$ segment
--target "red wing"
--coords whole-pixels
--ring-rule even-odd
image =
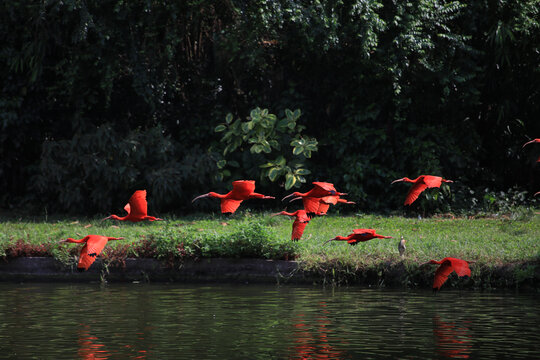
[[[319,198],[311,197],[303,197],[302,200],[303,200],[304,210],[308,213],[317,213],[317,212],[319,208],[320,200]]]
[[[465,276],[471,276],[471,271],[468,265],[467,261],[459,259],[453,258],[448,258],[451,263],[451,265],[456,272],[458,276],[462,277]]]
[[[307,214],[305,210],[298,210],[294,213],[296,214],[296,218],[297,220],[302,222],[306,222],[306,223],[310,221],[310,217]]]
[[[298,220],[295,220],[293,224],[292,230],[292,234],[291,239],[294,240],[298,240],[302,237],[304,230],[307,225],[307,222],[302,222]]]
[[[255,181],[251,180],[238,180],[232,182],[233,189],[230,193],[230,197],[237,200],[244,200],[248,199],[250,195],[254,192],[255,188]]]
[[[321,198],[320,200],[322,203],[335,205],[338,203],[339,199],[339,195],[332,195],[330,196],[326,196]]]
[[[108,242],[108,238],[104,236],[92,235],[91,234],[87,242],[87,250],[88,254],[94,254],[99,255],[107,243]]]
[[[313,182],[314,187],[310,192],[310,196],[315,197],[321,198],[322,197],[331,195],[333,193],[337,192],[333,184],[324,182]]]
[[[221,199],[221,209],[222,213],[234,213],[240,205],[241,204],[243,200],[225,199]]]
[[[442,178],[437,176],[426,175],[425,177],[424,175],[423,181],[427,186],[427,187],[431,188],[436,187],[440,187],[442,182]]]
[[[446,281],[448,277],[453,270],[452,266],[450,261],[444,261],[437,269],[435,273],[435,276],[433,284],[433,288],[440,289],[440,288]]]
[[[128,213],[128,215],[130,214],[131,210],[130,204],[129,203],[124,206],[124,210]]]
[[[131,210],[130,215],[133,217],[143,217],[147,215],[147,207],[146,194],[146,190],[137,190],[132,196],[129,201],[129,203]]]
[[[92,257],[88,255],[87,248],[87,244],[85,244],[82,249],[80,255],[79,262],[77,267],[80,269],[88,270],[88,269],[92,264],[95,260],[96,257]]]
[[[373,229],[354,229],[353,232],[353,234],[362,234],[373,235],[375,234],[375,230]]]
[[[323,202],[319,202],[319,206],[318,208],[317,215],[325,215],[327,212],[330,206],[331,205]]]
[[[418,197],[427,187],[427,185],[422,182],[423,183],[416,183],[416,184],[412,186],[407,195],[404,205],[409,205],[413,203]]]

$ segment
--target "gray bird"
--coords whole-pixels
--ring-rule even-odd
[[[401,239],[398,245],[398,249],[401,257],[403,257],[406,249],[405,243],[406,241],[402,235],[401,238]]]

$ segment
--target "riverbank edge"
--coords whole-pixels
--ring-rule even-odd
[[[75,263],[67,264],[51,257],[20,257],[3,259],[0,263],[0,281],[11,282],[176,282],[194,283],[199,282],[253,283],[280,284],[347,285],[373,287],[404,288],[431,288],[436,266],[421,266],[415,263],[405,261],[391,262],[381,262],[362,268],[350,268],[333,263],[327,263],[308,266],[300,261],[273,260],[244,258],[206,258],[171,262],[150,258],[128,258],[120,262],[108,262],[98,258],[88,271],[78,273]],[[471,264],[472,277],[458,279],[454,273],[443,287],[452,287],[476,289],[511,289],[540,290],[540,260],[507,264],[491,265]]]

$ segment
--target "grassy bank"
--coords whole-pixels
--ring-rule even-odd
[[[538,286],[540,250],[540,216],[531,211],[514,220],[510,217],[490,218],[461,218],[443,217],[424,219],[367,215],[347,216],[330,216],[313,219],[308,225],[300,242],[290,242],[292,220],[287,217],[271,217],[267,214],[240,213],[231,218],[219,216],[205,215],[169,219],[163,222],[130,224],[86,218],[54,220],[3,219],[0,223],[0,257],[7,258],[26,256],[52,256],[64,262],[73,262],[80,248],[76,245],[58,244],[58,240],[68,237],[80,238],[88,234],[126,237],[126,241],[110,242],[103,254],[103,259],[113,265],[120,265],[128,257],[148,257],[162,259],[173,265],[183,260],[213,257],[234,257],[294,260],[300,261],[302,269],[324,283],[364,283],[382,285],[422,286],[433,278],[434,267],[419,268],[420,263],[449,256],[477,261],[472,267],[471,286],[479,287]],[[332,242],[324,246],[323,242],[338,235],[346,235],[356,228],[375,228],[379,234],[393,236],[395,239],[376,239],[351,247],[343,242]],[[401,235],[408,241],[405,259],[399,257],[397,244]],[[449,287],[459,283],[451,279]]]

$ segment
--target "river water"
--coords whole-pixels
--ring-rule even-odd
[[[429,291],[411,291],[255,285],[113,284],[16,284],[0,283],[0,359],[373,359],[377,358],[408,359],[466,358],[477,359],[497,358],[522,359],[540,358],[540,300],[536,294],[459,291],[444,288],[436,296]]]

